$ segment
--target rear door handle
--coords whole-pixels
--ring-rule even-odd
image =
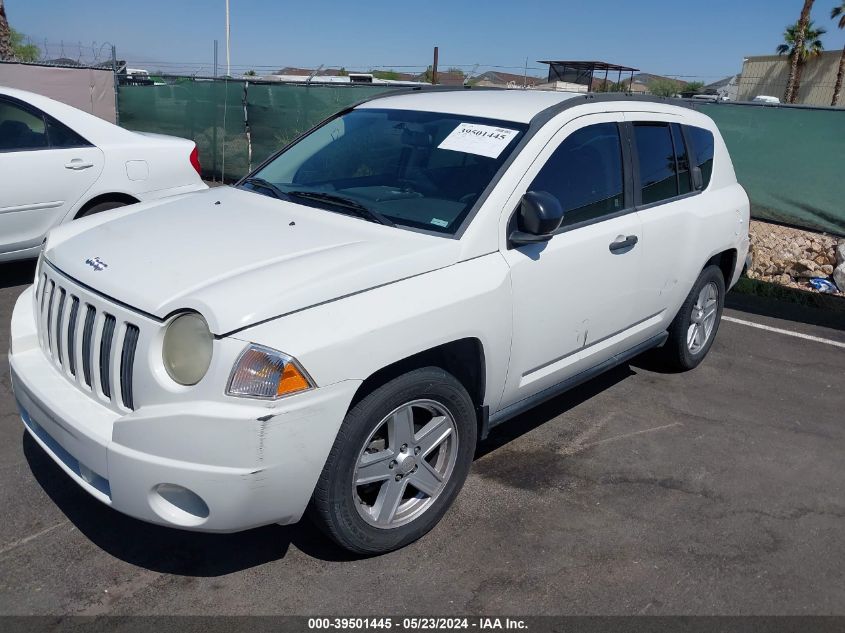
[[[634,235],[630,235],[626,237],[621,236],[609,245],[609,250],[614,253],[621,251],[627,251],[634,247],[638,241],[638,237]]]
[[[71,161],[65,164],[65,168],[73,170],[80,170],[89,168],[94,166],[93,162],[85,162],[81,159],[72,159]]]

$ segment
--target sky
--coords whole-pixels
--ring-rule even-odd
[[[545,75],[547,69],[536,60],[553,59],[598,60],[640,68],[644,72],[710,82],[741,71],[744,56],[773,54],[786,25],[797,20],[803,0],[712,0],[693,2],[682,0],[490,0],[473,2],[432,0],[418,2],[373,0],[346,1],[230,0],[232,75],[254,68],[260,75],[284,67],[344,67],[355,71],[381,67],[418,72],[431,63],[433,47],[439,45],[441,70],[455,65],[470,73],[498,67],[505,72],[522,73],[527,60],[528,74]],[[155,71],[211,74],[214,40],[218,39],[220,72],[225,72],[225,0],[4,0],[10,25],[28,36],[53,57],[108,57],[109,43],[116,46],[118,58],[129,60],[129,65]],[[812,18],[829,31],[823,38],[826,49],[842,49],[845,35],[829,17],[831,8],[844,0],[816,0]]]

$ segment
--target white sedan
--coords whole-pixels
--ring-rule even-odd
[[[42,241],[49,230],[58,224],[112,208],[206,188],[200,177],[200,167],[196,145],[191,141],[180,138],[129,131],[65,104],[33,93],[0,87],[0,262],[37,256]]]

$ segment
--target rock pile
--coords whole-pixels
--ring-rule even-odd
[[[839,241],[836,251],[836,256],[837,266],[833,273],[833,278],[841,293],[845,293],[845,239]]]
[[[841,294],[845,289],[845,239],[840,240],[834,236],[806,231],[754,220],[750,225],[752,266],[748,273],[749,278],[775,283],[805,290],[813,290],[807,281],[811,278],[818,277],[830,279],[837,284]]]

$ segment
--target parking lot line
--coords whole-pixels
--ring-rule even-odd
[[[723,315],[722,320],[752,327],[785,335],[812,341],[834,346],[836,347],[845,348],[845,343],[819,337],[765,325],[728,316]]]
[[[7,553],[58,528],[70,523],[66,520],[46,528],[8,544],[0,549],[0,556]]]
[[[668,424],[626,433],[603,439],[583,445],[582,448],[587,448],[605,443],[619,440],[642,434],[649,433],[674,427],[684,425],[679,422],[674,422]]]

